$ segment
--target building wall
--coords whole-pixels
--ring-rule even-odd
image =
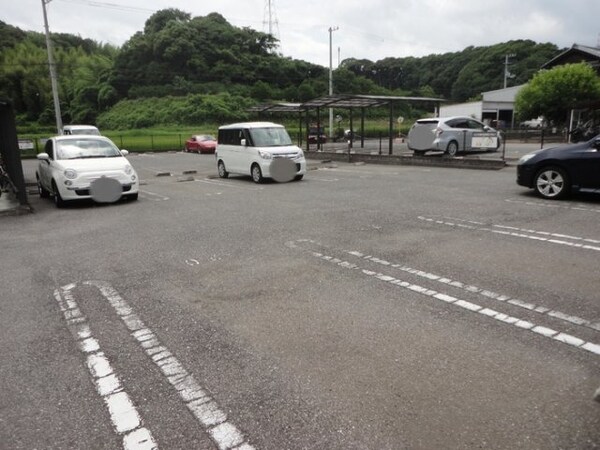
[[[481,102],[471,102],[467,103],[448,105],[441,105],[439,113],[440,117],[459,116],[468,116],[480,120],[482,119],[483,103]]]

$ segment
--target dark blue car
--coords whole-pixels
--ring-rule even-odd
[[[576,144],[568,144],[536,151],[523,156],[520,160],[517,167],[517,184],[536,190],[537,194],[547,199],[556,199],[565,197],[572,191],[600,192],[600,134],[589,141]]]

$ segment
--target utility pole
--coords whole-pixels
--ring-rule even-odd
[[[508,58],[512,58],[516,56],[515,54],[507,54],[506,56],[505,54],[504,73],[504,89],[508,88],[507,87],[507,79],[510,78],[514,78],[514,75],[509,72],[508,67],[510,63]]]
[[[332,36],[333,32],[339,30],[338,26],[328,28],[329,34],[329,96],[333,95],[333,66],[332,45]],[[329,137],[333,139],[333,109],[329,107]]]
[[[46,8],[46,4],[52,0],[42,0],[43,13],[45,32],[46,42],[51,83],[54,105],[56,121],[57,133],[60,134],[62,129],[62,122],[59,98],[58,93],[58,87],[55,63],[54,64],[52,45],[50,37]]]

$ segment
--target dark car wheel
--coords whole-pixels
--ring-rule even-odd
[[[565,197],[570,192],[570,185],[567,174],[563,169],[556,167],[546,167],[539,171],[535,177],[534,182],[534,186],[537,193],[544,198],[549,199],[557,199]]]
[[[44,188],[38,176],[36,176],[37,182],[38,192],[41,198],[49,198],[50,194],[50,192]]]
[[[448,145],[445,153],[449,156],[452,157],[456,156],[456,155],[458,152],[458,143],[455,141],[451,141]]]
[[[296,175],[294,178],[295,181],[299,181],[302,180],[304,175],[302,174],[300,175]]]
[[[251,168],[251,174],[252,178],[255,183],[261,183],[263,180],[262,172],[259,165],[257,164],[253,164]]]
[[[54,202],[57,208],[62,208],[66,206],[67,202],[64,200],[62,198],[54,181],[52,183],[53,192],[53,196]]]
[[[226,169],[224,164],[223,161],[219,161],[218,164],[218,171],[219,177],[223,178],[227,178],[229,175],[229,174]]]

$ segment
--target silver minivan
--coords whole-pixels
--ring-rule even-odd
[[[418,119],[410,129],[408,135],[408,147],[417,155],[422,155],[429,151],[441,151],[450,156],[455,156],[458,152],[477,151],[495,151],[500,147],[501,141],[500,133],[496,130],[475,119],[468,117],[453,117],[441,118]]]
[[[217,147],[215,154],[217,165],[218,173],[221,178],[227,178],[230,173],[250,175],[255,183],[261,183],[266,177],[281,181],[301,180],[306,172],[306,162],[303,151],[297,146],[293,144],[284,126],[269,122],[247,122],[221,126],[218,131]]]

